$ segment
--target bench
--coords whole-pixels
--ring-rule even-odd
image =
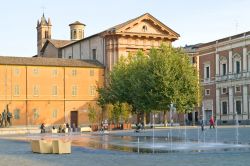
[[[52,153],[52,141],[46,140],[32,140],[31,142],[32,152],[37,153]]]
[[[58,133],[58,129],[51,129],[51,133]]]
[[[92,132],[92,129],[89,127],[81,127],[80,130],[80,132]]]
[[[47,153],[47,154],[51,153],[62,154],[66,154],[71,153],[71,141],[55,140],[32,140],[31,143],[32,152],[37,153]]]

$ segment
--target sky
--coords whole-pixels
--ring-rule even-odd
[[[69,24],[77,20],[86,24],[85,35],[86,37],[102,31],[108,28],[144,14],[148,12],[176,32],[180,34],[180,39],[172,44],[177,47],[193,44],[210,42],[222,38],[244,32],[250,31],[250,22],[249,18],[250,14],[250,0],[161,0],[92,0],[90,1],[84,0],[0,0],[0,56],[7,56],[30,57],[36,54],[37,42],[36,30],[37,20],[40,19],[44,11],[46,18],[50,17],[52,24],[52,38],[66,40],[70,39]]]

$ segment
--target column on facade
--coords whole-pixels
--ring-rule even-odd
[[[233,61],[232,56],[232,50],[230,50],[229,53],[229,76],[231,79],[233,70],[232,59]]]
[[[243,49],[243,76],[246,76],[247,72],[247,49],[245,46]]]
[[[229,115],[229,119],[233,119],[233,113],[234,107],[234,103],[233,96],[234,98],[233,94],[234,96],[233,92],[233,88],[231,85],[229,88],[229,112],[228,110]]]
[[[219,59],[219,55],[220,54],[216,53],[216,76],[219,76],[220,67],[219,64],[220,64]],[[217,79],[217,78],[216,77],[216,79]]]
[[[117,44],[118,44],[116,39],[114,37],[113,42],[113,48],[114,52],[113,50],[114,54],[113,57],[114,61],[113,59],[113,65],[117,63],[118,61],[118,59],[117,54],[118,56],[117,49]]]
[[[221,116],[220,109],[220,89],[218,88],[216,88],[216,119],[219,120],[220,120],[220,114]]]
[[[247,85],[243,85],[243,112],[242,110],[243,114],[243,119],[247,119],[248,117],[247,113],[248,111],[248,89]]]
[[[108,46],[108,50],[109,64],[109,71],[113,70],[112,69],[112,39],[109,39]]]

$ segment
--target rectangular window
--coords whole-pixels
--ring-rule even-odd
[[[58,74],[58,73],[57,69],[52,69],[52,77],[56,77]]]
[[[206,96],[210,95],[210,89],[205,89],[205,94]]]
[[[239,74],[240,72],[240,61],[236,61],[236,73]]]
[[[18,108],[14,110],[14,119],[18,120],[19,118],[20,120],[20,108],[19,110]]]
[[[90,76],[94,76],[94,69],[90,69]]]
[[[39,73],[39,71],[37,67],[35,68],[33,68],[33,75],[38,75]]]
[[[54,85],[52,87],[52,96],[57,96],[57,87],[58,86]]]
[[[39,86],[38,85],[34,85],[33,88],[33,96],[39,96]]]
[[[92,49],[92,56],[93,60],[96,60],[96,49]]]
[[[227,88],[222,88],[222,94],[227,94]]]
[[[241,102],[242,101],[238,100],[236,102],[236,108],[237,114],[241,114]]]
[[[31,111],[33,112],[33,116],[34,120],[38,119],[39,117],[39,111],[35,108]]]
[[[77,94],[77,87],[78,86],[74,85],[72,87],[72,96],[76,96]]]
[[[95,96],[95,92],[96,92],[95,86],[90,86],[90,94],[91,96]]]
[[[223,102],[222,103],[222,113],[223,115],[227,115],[227,102],[225,101]]]
[[[77,70],[76,69],[72,69],[71,74],[73,75],[71,76],[76,76],[77,74]]]
[[[19,76],[20,75],[20,71],[19,68],[15,68],[14,70],[14,74],[15,76]]]
[[[14,90],[14,96],[19,96],[20,94],[19,85],[15,85]]]
[[[222,75],[225,76],[226,74],[226,64],[222,64]]]
[[[239,86],[235,86],[235,92],[241,92],[241,87]]]
[[[196,64],[196,57],[194,55],[192,58],[192,63],[195,64]]]
[[[57,117],[58,110],[56,109],[55,108],[52,112],[52,115],[51,115],[53,119],[56,119]]]
[[[206,68],[206,77],[207,79],[210,78],[210,67],[208,65]]]

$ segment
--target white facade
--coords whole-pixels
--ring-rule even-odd
[[[104,50],[104,38],[101,37],[97,35],[96,36],[90,37],[75,43],[62,48],[62,57],[68,59],[73,59],[92,60],[96,60],[104,64],[105,53]]]

